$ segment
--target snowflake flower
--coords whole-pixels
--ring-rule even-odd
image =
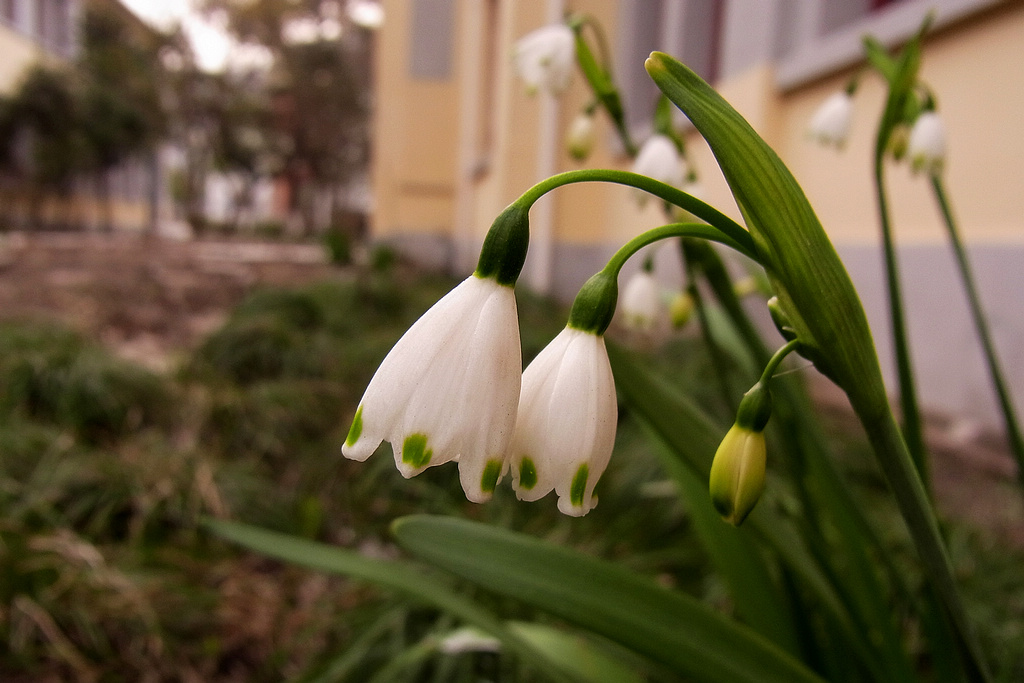
[[[468,500],[481,503],[489,499],[501,474],[514,427],[521,380],[521,357],[516,303],[512,287],[499,284],[496,280],[472,275],[434,305],[405,334],[386,357],[371,380],[358,407],[342,452],[348,458],[360,461],[367,459],[385,439],[392,444],[396,464],[403,477],[412,477],[428,467],[455,460],[459,462],[460,479]]]

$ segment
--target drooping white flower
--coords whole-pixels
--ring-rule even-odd
[[[911,130],[907,146],[907,153],[913,170],[917,172],[922,170],[931,175],[936,175],[941,172],[945,160],[946,150],[946,143],[944,126],[941,119],[935,111],[925,111],[918,116]]]
[[[808,133],[815,140],[821,144],[834,146],[840,148],[844,145],[849,135],[853,113],[853,98],[847,91],[840,91],[833,94],[826,99],[818,109],[810,121]]]
[[[560,94],[568,87],[575,62],[575,38],[572,30],[564,24],[552,24],[538,29],[522,37],[514,45],[514,61],[519,75],[525,83],[529,93],[533,94],[542,89],[554,95]]]
[[[632,168],[633,172],[649,177],[675,187],[681,187],[684,183],[686,172],[685,162],[680,155],[677,146],[669,137],[656,133],[645,141],[635,159]]]
[[[523,374],[519,410],[509,460],[513,475],[513,485],[519,498],[528,501],[537,500],[553,490],[557,492],[559,510],[567,515],[582,516],[597,504],[593,494],[594,486],[607,466],[614,443],[617,423],[617,406],[614,382],[603,335],[567,327],[531,362]]]
[[[473,652],[487,652],[496,653],[501,651],[501,644],[498,639],[472,627],[463,627],[451,632],[439,642],[438,648],[441,653],[452,655]]]
[[[641,270],[635,274],[627,281],[619,301],[619,310],[627,327],[640,332],[649,332],[655,329],[663,319],[665,314],[660,285],[652,273],[646,270]]]
[[[588,157],[593,147],[595,135],[595,129],[594,114],[582,112],[572,120],[566,138],[566,147],[568,152],[573,159],[581,161]]]
[[[363,462],[385,440],[391,442],[397,467],[404,477],[412,477],[430,466],[458,460],[460,480],[468,498],[476,503],[489,500],[503,468],[514,426],[521,381],[521,357],[516,303],[512,287],[473,275],[442,298],[412,326],[389,353],[370,382],[359,405],[342,453],[349,458]]]

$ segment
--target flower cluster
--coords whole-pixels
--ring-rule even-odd
[[[362,462],[386,440],[392,444],[396,464],[403,477],[411,477],[431,466],[457,460],[462,485],[468,499],[476,503],[488,501],[501,477],[511,469],[518,498],[533,501],[555,490],[561,512],[575,516],[586,514],[597,502],[592,492],[610,457],[616,431],[617,407],[614,383],[603,337],[605,324],[569,324],[520,375],[522,365],[514,288],[481,274],[479,270],[439,301],[406,332],[378,368],[359,404],[342,454]]]

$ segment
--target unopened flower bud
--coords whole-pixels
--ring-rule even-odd
[[[578,161],[584,161],[591,152],[594,144],[595,132],[595,125],[593,113],[580,112],[570,125],[566,140],[567,151],[572,158]]]
[[[652,273],[645,270],[641,270],[632,276],[627,282],[624,288],[620,303],[621,315],[626,326],[634,331],[649,332],[655,329],[663,318],[663,304],[661,296],[661,287]]]
[[[673,298],[670,304],[669,313],[671,322],[674,328],[679,329],[686,325],[692,315],[694,308],[694,302],[692,297],[687,292],[679,292]]]
[[[736,421],[727,433],[716,452],[710,472],[709,487],[712,502],[723,519],[738,527],[754,508],[764,489],[766,465],[766,443],[763,431],[770,417],[772,400],[767,385],[759,381],[744,397],[738,409]]]
[[[766,462],[766,446],[764,433],[734,424],[727,433],[716,452],[710,474],[710,493],[713,504],[724,520],[736,526],[740,525],[755,506],[764,489]]]

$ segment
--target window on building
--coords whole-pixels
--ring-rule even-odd
[[[16,0],[0,0],[0,19],[12,25],[16,23],[17,17],[17,4]]]
[[[643,63],[652,50],[659,50],[671,54],[711,83],[719,76],[719,58],[724,0],[624,0],[620,6],[619,39],[616,80],[621,84],[630,129],[640,137],[646,134],[660,92],[645,72]]]
[[[923,17],[929,12],[934,12],[935,20],[932,27],[938,27],[1000,3],[1005,0],[802,0],[790,2],[781,0],[785,17],[778,25],[778,59],[776,73],[779,85],[785,90],[859,62],[863,56],[862,39],[863,35],[873,35],[886,45],[895,45],[905,40],[917,30]]]
[[[453,63],[455,12],[454,0],[413,0],[409,62],[409,73],[412,78],[426,80],[443,80],[451,77]]]

